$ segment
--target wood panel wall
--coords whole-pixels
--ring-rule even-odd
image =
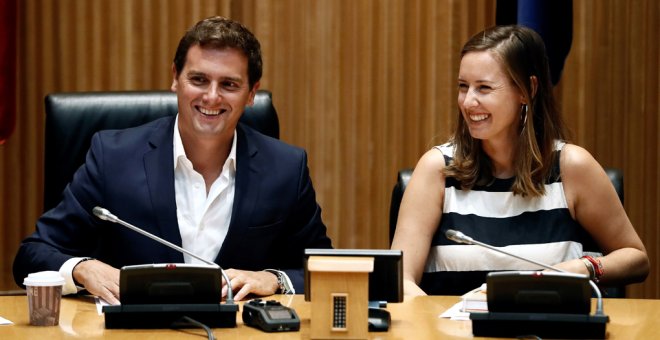
[[[658,38],[660,31],[660,1],[591,1],[574,1],[574,36],[573,45],[559,87],[562,111],[574,134],[574,141],[589,150],[604,167],[614,167],[622,169],[624,173],[625,208],[633,224],[645,243],[651,263],[651,274],[644,284],[632,285],[628,287],[629,296],[660,298],[660,174],[658,170],[660,155],[659,84],[660,78]]]
[[[63,1],[32,0],[19,3],[18,130],[0,150],[0,261],[0,289],[16,288],[11,277],[11,261],[21,239],[31,232],[41,211],[43,176],[43,98],[46,93],[64,91],[168,89],[171,80],[170,65],[180,34],[197,20],[216,14],[236,18],[252,29],[262,43],[265,67],[262,88],[271,89],[280,118],[282,140],[308,149],[312,177],[327,226],[336,248],[388,248],[388,205],[398,169],[412,166],[428,148],[445,140],[456,117],[456,80],[459,48],[470,35],[494,23],[495,0],[360,0],[253,0],[193,1],[123,0]],[[569,123],[576,133],[575,141],[590,150],[603,165],[622,167],[626,175],[626,208],[653,258],[653,274],[644,284],[631,287],[631,296],[658,298],[658,225],[658,114],[658,4],[655,0],[629,1],[576,1],[574,43],[558,93]]]

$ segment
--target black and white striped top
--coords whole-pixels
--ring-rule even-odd
[[[513,270],[531,270],[542,269],[537,266],[476,245],[458,244],[445,238],[446,229],[452,229],[460,231],[476,240],[498,247],[503,247],[505,251],[551,265],[568,260],[581,257],[585,252],[583,244],[588,244],[587,248],[594,250],[592,239],[581,226],[571,217],[567,204],[559,172],[559,156],[556,162],[552,175],[545,184],[546,195],[539,197],[525,197],[514,195],[511,189],[514,179],[497,179],[488,186],[475,187],[471,190],[461,190],[459,182],[452,178],[446,178],[443,212],[440,225],[433,238],[420,287],[428,294],[439,295],[460,295],[481,285],[489,271]],[[454,153],[453,145],[445,144],[434,147],[443,153],[447,165],[452,161]],[[560,153],[564,143],[557,142],[556,152]]]

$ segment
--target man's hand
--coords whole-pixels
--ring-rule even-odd
[[[251,293],[256,295],[263,296],[275,294],[278,288],[277,277],[273,273],[262,271],[246,271],[233,269],[229,269],[225,271],[230,281],[232,289],[235,293],[234,298],[237,301],[241,300]],[[228,288],[223,278],[222,298],[226,297]]]
[[[74,268],[72,273],[75,281],[82,285],[89,293],[98,296],[111,304],[119,304],[119,270],[100,261],[96,260],[89,260],[78,263]]]

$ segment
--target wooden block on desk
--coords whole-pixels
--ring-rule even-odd
[[[308,268],[310,272],[311,286],[311,339],[366,339],[368,335],[368,301],[369,279],[368,274],[373,271],[373,257],[355,257],[311,256],[308,262]]]

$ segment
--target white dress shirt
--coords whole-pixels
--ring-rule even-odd
[[[236,158],[236,146],[237,136],[235,130],[231,149],[219,176],[212,184],[207,195],[205,182],[201,174],[194,170],[191,162],[186,156],[178,129],[178,116],[177,116],[174,129],[174,156],[175,194],[177,210],[177,216],[183,248],[209,261],[214,262],[226,237],[231,219],[235,190]],[[202,262],[184,253],[184,262],[201,264]]]

